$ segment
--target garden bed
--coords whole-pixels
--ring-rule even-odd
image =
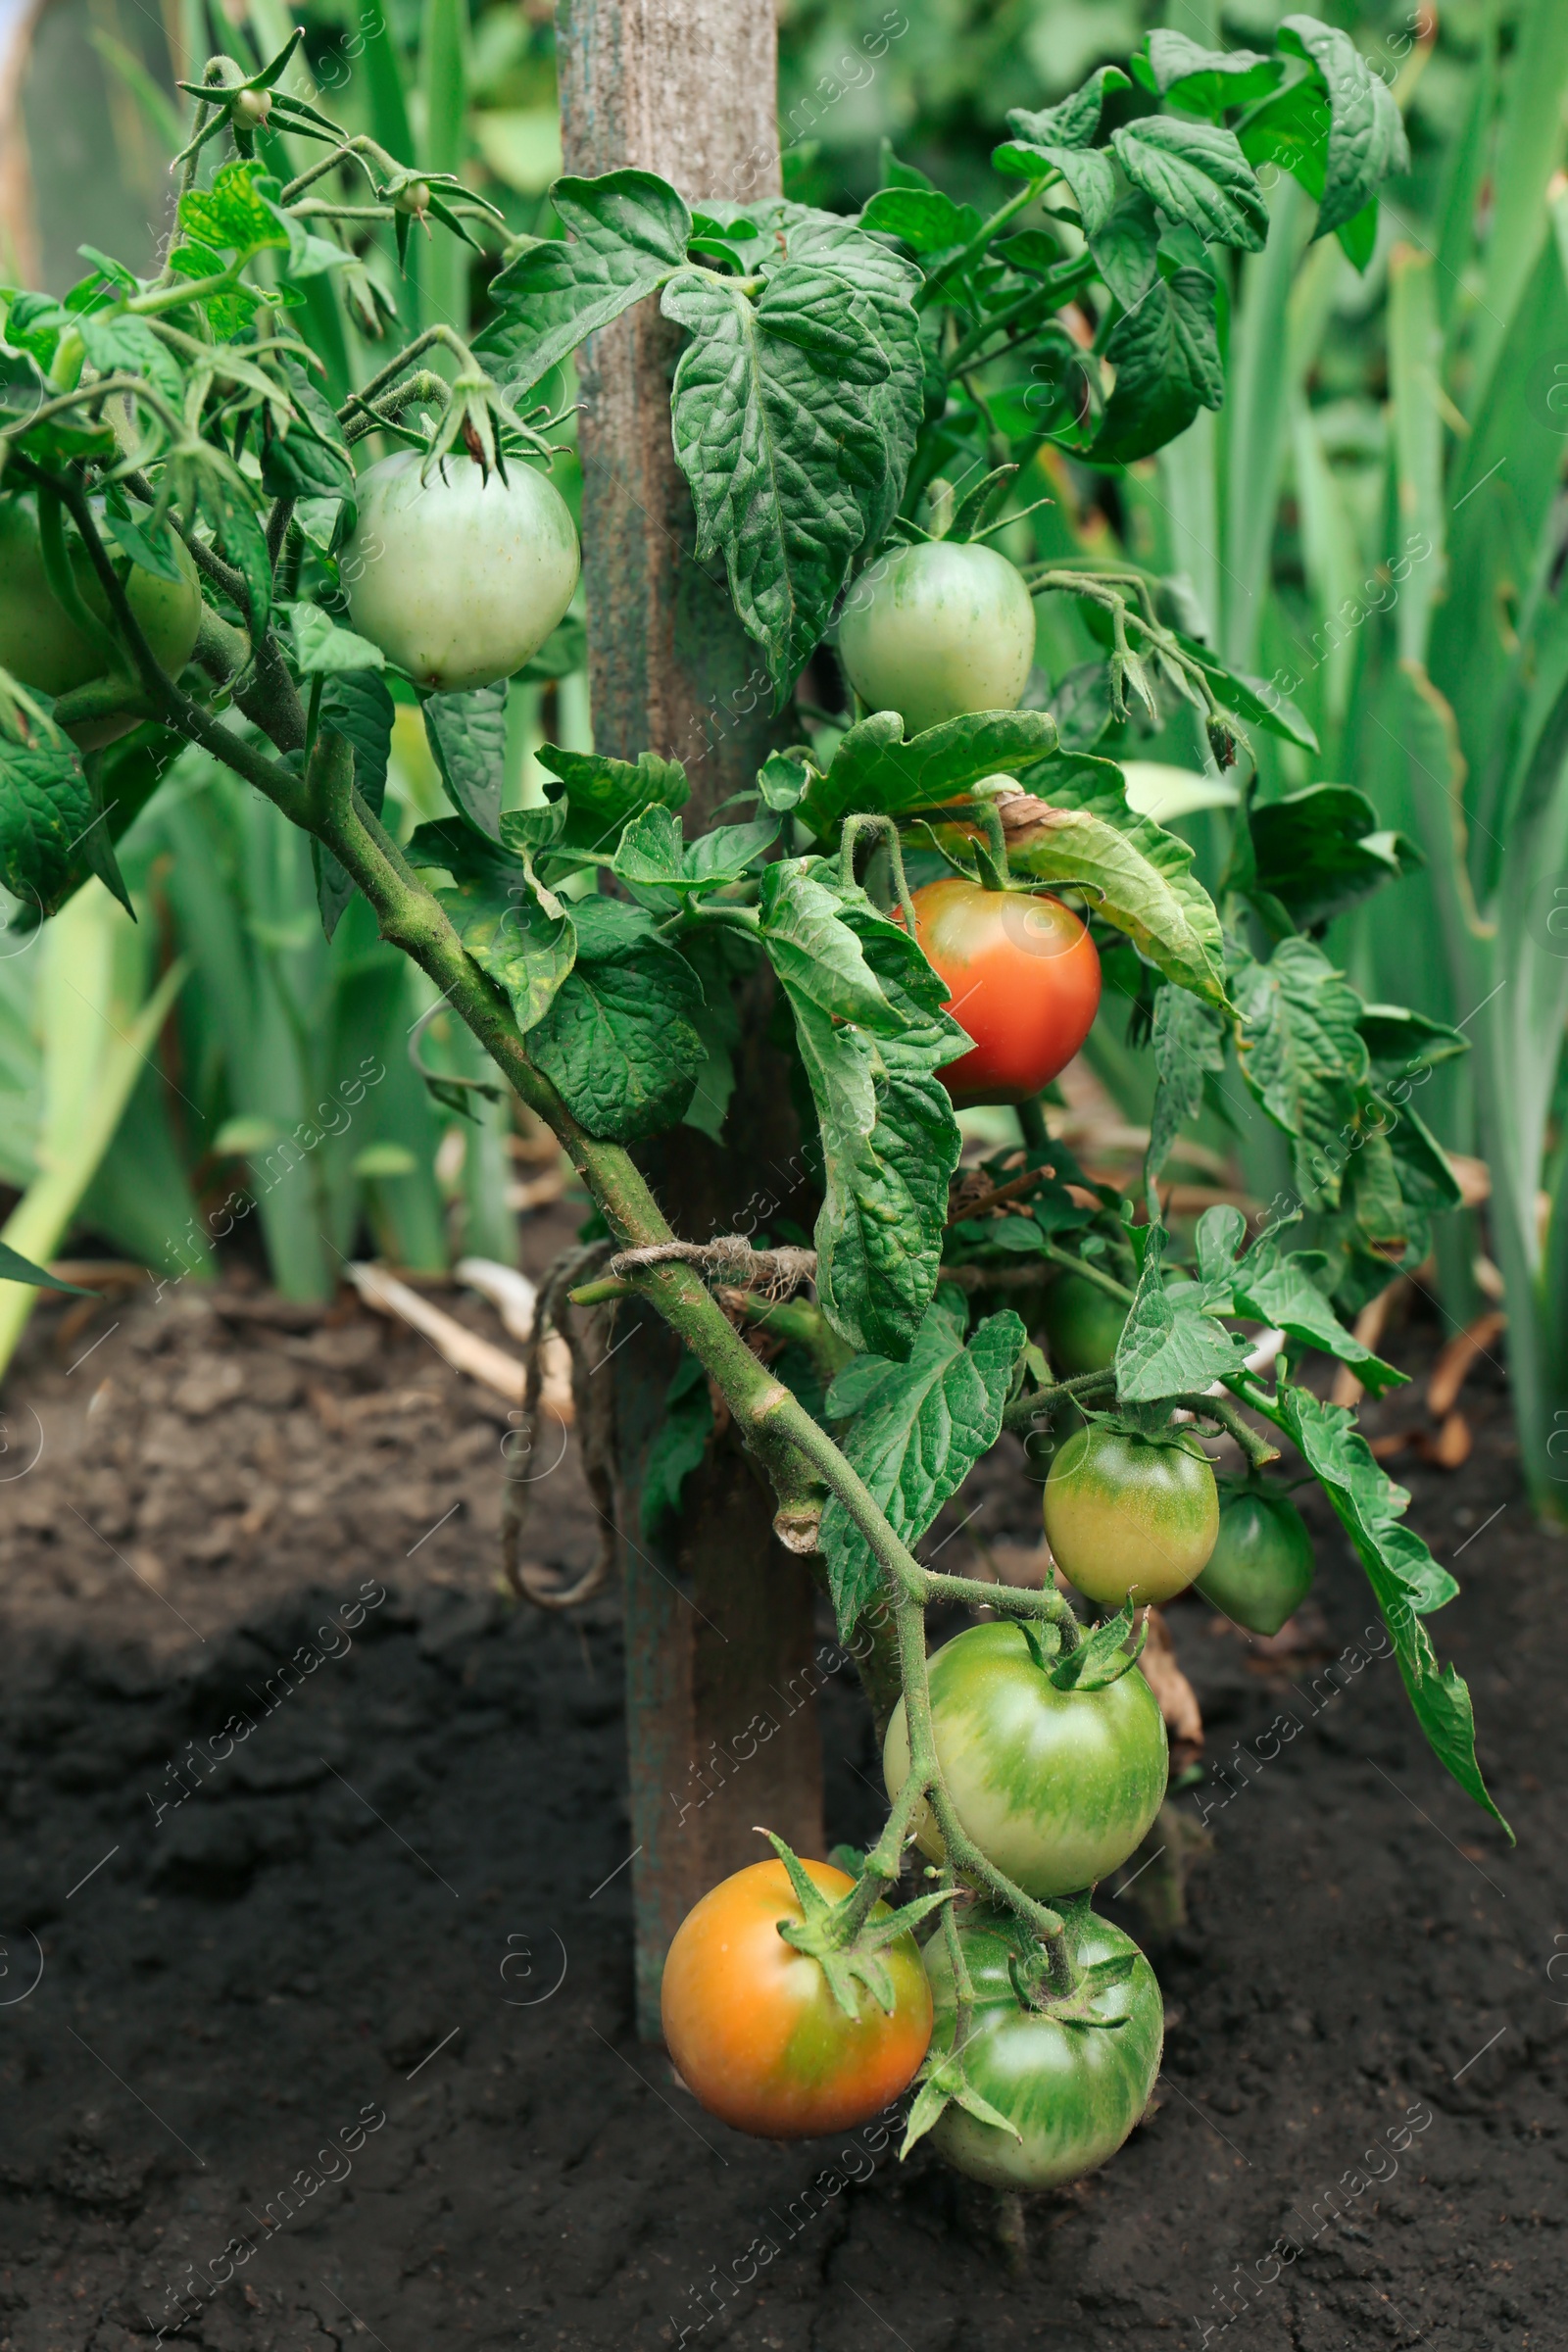
[[[1557,1819],[1564,1769],[1559,1549],[1533,1530],[1519,1491],[1504,1392],[1486,1368],[1465,1393],[1478,1442],[1461,1473],[1408,1465],[1413,1524],[1466,1575],[1443,1642],[1472,1686],[1489,1782],[1520,1834],[1516,1854],[1435,1766],[1387,1659],[1330,1676],[1326,1664],[1377,1625],[1364,1581],[1312,1500],[1321,1566],[1307,1646],[1282,1658],[1254,1650],[1191,1598],[1169,1612],[1179,1656],[1202,1699],[1210,1766],[1248,1742],[1250,1773],[1176,1800],[1215,1840],[1192,1878],[1190,1922],[1157,1947],[1169,2036],[1154,2109],[1111,2169],[1008,2219],[923,2150],[902,2169],[875,2130],[817,2145],[748,2142],[705,2117],[634,2033],[616,1609],[603,1597],[564,1622],[507,1604],[494,1590],[504,1406],[446,1369],[423,1343],[348,1305],[306,1317],[230,1283],[217,1303],[177,1291],[66,1323],[75,1304],[44,1306],[8,1385],[6,1470],[0,1504],[6,1637],[0,1670],[0,2352],[126,2352],[175,2325],[179,2282],[233,2271],[178,2339],[207,2347],[508,2345],[647,2352],[684,2340],[818,2352],[866,2347],[1199,2346],[1207,2328],[1263,2352],[1361,2345],[1561,2345],[1562,2045],[1568,1983]],[[831,1837],[866,1838],[881,1818],[871,1727],[847,1671],[823,1695]],[[542,1559],[570,1574],[594,1556],[595,1515],[570,1454],[528,1530]],[[994,1539],[1033,1539],[1034,1490],[986,1464],[964,1498]],[[1305,2249],[1262,2286],[1277,2239]]]

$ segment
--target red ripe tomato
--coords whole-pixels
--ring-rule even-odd
[[[1031,1099],[1075,1056],[1093,1025],[1102,991],[1099,955],[1081,918],[1053,897],[991,890],[955,875],[926,885],[912,894],[919,944],[949,990],[948,1009],[974,1041],[974,1049],[939,1072],[956,1104],[1013,1103]]]
[[[889,2016],[863,1986],[856,1985],[858,2016],[849,2018],[835,2001],[820,1965],[780,1936],[779,1921],[801,1922],[803,1914],[783,1864],[775,1859],[749,1866],[713,1887],[688,1914],[670,1946],[662,1983],[662,2015],[665,2043],[683,2080],[706,2108],[739,2130],[772,2138],[808,2137],[851,2128],[880,2113],[909,2084],[924,2058],[932,2031],[934,2004],[913,1936],[899,1936],[882,1954],[893,1981],[896,2005]],[[805,1861],[809,1879],[834,1902],[850,1891],[855,1881],[829,1864]],[[886,1918],[886,1905],[876,1905],[871,1918]]]

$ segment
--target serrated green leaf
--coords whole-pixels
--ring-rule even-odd
[[[680,955],[658,939],[644,911],[612,899],[592,898],[573,903],[572,919],[577,941],[576,963],[529,1039],[530,1056],[559,1089],[571,1111],[592,1136],[626,1144],[656,1135],[681,1122],[707,1054],[695,1023],[702,1000],[698,977]]]
[[[503,681],[463,693],[432,694],[423,698],[421,706],[431,751],[450,798],[470,823],[494,840],[500,839],[500,805],[505,773],[507,683]]]
[[[1205,1076],[1219,1076],[1224,1069],[1225,1029],[1211,1008],[1190,991],[1166,982],[1156,993],[1152,1029],[1152,1042],[1157,1081],[1151,1120],[1151,1138],[1145,1165],[1146,1180],[1152,1182],[1159,1176],[1181,1132],[1197,1118],[1202,1106]]]
[[[1117,66],[1102,66],[1075,91],[1051,108],[1038,111],[1015,109],[1006,114],[1007,125],[1017,139],[1040,145],[1058,145],[1064,147],[1088,147],[1098,132],[1106,92],[1132,87],[1128,74]]]
[[[612,869],[628,884],[694,894],[726,886],[741,880],[777,838],[778,818],[772,817],[740,825],[714,828],[686,846],[677,814],[661,804],[641,811],[627,824],[616,850]]]
[[[569,752],[548,742],[539,746],[538,761],[564,784],[567,814],[563,847],[605,853],[612,851],[626,823],[644,809],[659,805],[677,810],[690,799],[690,788],[681,762],[645,751],[634,763],[594,753]]]
[[[1128,808],[1122,771],[1114,763],[1079,754],[1060,758],[1027,773],[1030,806],[1004,804],[1010,868],[1015,875],[1049,883],[1080,883],[1092,897],[1096,913],[1126,933],[1167,978],[1224,1009],[1223,940],[1215,909],[1193,871],[1194,854],[1188,845]]]
[[[1134,190],[1117,201],[1099,233],[1091,241],[1091,250],[1098,270],[1124,311],[1131,312],[1145,299],[1156,273],[1160,231],[1153,205],[1142,191]]]
[[[864,231],[896,236],[917,253],[936,254],[966,245],[982,227],[982,216],[972,204],[958,203],[937,189],[884,188],[870,197],[857,223]]]
[[[1096,238],[1109,218],[1115,199],[1115,179],[1110,158],[1106,150],[1014,140],[993,150],[993,167],[1004,175],[1035,180],[1057,174],[1065,181],[1078,211],[1086,238]]]
[[[40,917],[52,915],[93,871],[85,844],[101,812],[76,746],[51,724],[25,745],[0,734],[0,882]]]
[[[335,675],[385,668],[385,656],[380,648],[339,624],[318,605],[299,601],[288,608],[296,663],[303,676]]]
[[[1131,60],[1134,76],[1147,88],[1187,112],[1211,118],[1237,106],[1252,106],[1268,95],[1280,82],[1285,69],[1280,59],[1244,49],[1224,51],[1205,48],[1182,32],[1159,26],[1149,33],[1144,53]]]
[[[1000,1434],[1003,1409],[1026,1335],[1021,1320],[1009,1310],[985,1319],[964,1347],[964,1303],[939,1292],[921,1326],[906,1362],[888,1365],[841,1444],[904,1544],[912,1547]],[[880,1572],[863,1536],[836,1497],[830,1497],[822,1516],[821,1544],[841,1632],[846,1640],[879,1589]]]
[[[849,813],[859,811],[899,814],[941,807],[961,797],[971,785],[994,773],[1019,773],[1054,752],[1057,738],[1054,720],[1044,711],[1017,710],[964,715],[905,740],[902,719],[897,712],[878,712],[851,727],[838,744],[825,775],[813,780],[801,803],[798,813],[819,838],[829,838]]]
[[[1275,38],[1281,51],[1309,59],[1324,82],[1330,115],[1323,188],[1314,235],[1320,237],[1357,217],[1386,177],[1410,170],[1410,155],[1400,113],[1391,90],[1358,50],[1347,32],[1302,13],[1284,18]]]
[[[823,631],[890,469],[887,443],[862,395],[866,388],[888,382],[890,365],[861,301],[830,270],[803,262],[771,275],[755,301],[739,284],[686,271],[670,280],[661,298],[662,311],[693,337],[676,367],[672,396],[675,453],[697,507],[699,559],[721,551],[738,617],[763,650],[780,702]]]
[[[568,177],[556,180],[550,195],[567,237],[534,242],[492,280],[489,292],[498,314],[475,342],[475,351],[496,364],[490,371],[518,394],[528,390],[592,333],[663,285],[684,267],[692,218],[682,198],[665,181],[649,172],[625,170],[593,179]]]
[[[1470,1041],[1460,1029],[1400,1005],[1376,1004],[1362,1005],[1358,1023],[1369,1054],[1374,1078],[1384,1087],[1470,1051]]]
[[[285,360],[281,367],[295,413],[281,436],[271,430],[270,413],[264,412],[262,466],[264,487],[273,496],[342,498],[352,495],[355,478],[354,466],[336,415],[301,366]]]
[[[1278,901],[1300,928],[1318,928],[1376,889],[1426,862],[1416,845],[1400,833],[1379,829],[1375,810],[1363,795],[1346,784],[1314,784],[1250,810],[1249,822],[1257,889]]]
[[[145,318],[120,311],[109,311],[79,318],[76,323],[88,361],[101,375],[123,372],[143,377],[177,412],[182,405],[186,375],[177,358]]]
[[[180,198],[178,212],[179,225],[200,244],[217,251],[249,254],[267,248],[288,248],[289,230],[258,191],[257,181],[268,177],[255,162],[233,161],[220,168],[209,190],[192,189]]]
[[[528,1034],[544,1018],[574,966],[577,946],[574,925],[562,902],[539,883],[527,858],[506,868],[499,864],[486,876],[462,882],[454,889],[436,894],[469,956],[505,991],[520,1030]]]
[[[1296,1173],[1310,1203],[1337,1204],[1350,1138],[1357,1130],[1360,1089],[1368,1073],[1367,1050],[1359,1032],[1360,999],[1317,947],[1302,938],[1282,941],[1266,965],[1244,956],[1231,972],[1231,989],[1239,1016],[1239,1055],[1244,1078],[1269,1116],[1297,1142]]]
[[[175,551],[175,535],[167,520],[154,529],[152,511],[145,507],[133,507],[121,485],[116,484],[107,493],[101,525],[132,562],[155,576],[182,586],[187,575],[180,567]]]
[[[1206,241],[1250,251],[1261,251],[1267,235],[1268,209],[1262,188],[1234,132],[1218,124],[1152,115],[1113,130],[1110,146],[1130,180],[1150,197],[1172,221],[1189,224]]]
[[[1467,1686],[1451,1664],[1441,1669],[1422,1618],[1446,1603],[1459,1590],[1453,1578],[1436,1562],[1425,1543],[1401,1522],[1410,1497],[1383,1472],[1348,1410],[1324,1402],[1303,1388],[1289,1386],[1281,1398],[1287,1429],[1327,1494],[1366,1571],[1391,1635],[1411,1704],[1437,1758],[1474,1800],[1509,1829],[1487,1790],[1476,1756],[1473,1713]]]
[[[1375,1397],[1405,1382],[1406,1376],[1373,1354],[1338,1320],[1326,1293],[1332,1262],[1323,1250],[1283,1252],[1272,1228],[1260,1235],[1244,1256],[1237,1257],[1246,1239],[1246,1220],[1234,1206],[1222,1205],[1206,1210],[1200,1220],[1197,1238],[1200,1273],[1211,1302],[1223,1305],[1224,1310],[1281,1328],[1298,1348],[1320,1349],[1348,1365]]]
[[[775,970],[793,1003],[808,1003],[825,1015],[883,1034],[896,1034],[906,1025],[906,1010],[891,1002],[867,960],[859,938],[846,917],[845,898],[830,867],[822,860],[800,858],[778,861],[764,873],[760,899],[761,940]]]
[[[1093,462],[1124,465],[1152,453],[1184,431],[1201,407],[1217,411],[1223,403],[1224,379],[1215,329],[1215,282],[1205,270],[1183,266],[1167,276],[1156,274],[1136,306],[1117,322],[1106,345],[1105,358],[1116,369],[1116,382],[1098,434],[1088,454]]]
[[[1117,1345],[1115,1365],[1117,1402],[1146,1403],[1205,1390],[1212,1382],[1241,1370],[1248,1345],[1203,1308],[1199,1292],[1167,1294],[1161,1272],[1166,1237],[1162,1224],[1150,1226],[1139,1282]]]

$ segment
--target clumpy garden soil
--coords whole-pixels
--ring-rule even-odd
[[[1308,1647],[1270,1659],[1189,1600],[1170,1611],[1179,1655],[1203,1699],[1210,1768],[1242,1740],[1254,1759],[1227,1804],[1213,1780],[1176,1801],[1214,1840],[1192,1877],[1190,1922],[1155,1949],[1169,2029],[1157,2105],[1108,2171],[1009,2220],[922,2150],[902,2169],[878,2132],[784,2147],[743,2140],[704,2115],[633,2033],[618,1636],[609,1596],[564,1621],[505,1605],[493,1589],[504,1408],[444,1368],[421,1342],[343,1304],[325,1319],[267,1320],[263,1294],[41,1310],[7,1389],[0,1542],[0,2352],[146,2352],[193,2273],[232,2280],[195,2300],[177,2341],[221,2352],[354,2345],[649,2352],[683,2341],[787,2352],[1198,2346],[1322,2352],[1348,2345],[1564,2347],[1562,2048],[1568,1997],[1561,1550],[1529,1524],[1496,1373],[1466,1390],[1478,1444],[1460,1475],[1415,1467],[1413,1521],[1467,1581],[1434,1630],[1472,1686],[1492,1786],[1520,1835],[1515,1852],[1433,1764],[1387,1661],[1326,1683],[1323,1664],[1375,1623],[1364,1582],[1325,1524]],[[831,1836],[863,1839],[879,1820],[870,1724],[846,1672],[823,1701]],[[529,1528],[539,1555],[571,1572],[593,1557],[593,1508],[569,1455]],[[982,1488],[991,1538],[1033,1536],[1035,1502],[1010,1458]],[[193,1749],[238,1713],[253,1727],[203,1773]],[[1307,2248],[1267,2286],[1269,2247],[1288,2231]],[[318,1661],[296,1689],[279,1661],[307,1649]]]

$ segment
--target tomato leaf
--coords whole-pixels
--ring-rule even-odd
[[[640,1526],[645,1540],[657,1541],[667,1519],[679,1515],[685,1478],[701,1464],[714,1428],[711,1395],[701,1363],[694,1356],[683,1356],[665,1394],[664,1416],[649,1447],[644,1467],[640,1504]]]
[[[432,694],[422,698],[422,708],[430,748],[450,798],[469,822],[492,839],[500,840],[500,804],[505,771],[507,685],[505,681],[464,693]]]
[[[1106,93],[1132,87],[1128,74],[1116,66],[1101,66],[1079,88],[1051,108],[1035,111],[1017,109],[1007,112],[1007,125],[1018,140],[1069,148],[1088,148],[1097,134]]]
[[[676,366],[672,396],[675,455],[691,488],[698,518],[698,559],[722,551],[735,610],[749,633],[762,645],[779,703],[824,630],[873,504],[882,503],[890,460],[884,430],[863,394],[888,381],[891,367],[864,304],[834,272],[809,263],[788,265],[770,277],[755,300],[735,281],[685,271],[665,285],[661,308],[693,337]]]
[[[627,884],[693,895],[738,882],[776,840],[780,822],[776,816],[739,825],[716,828],[684,845],[679,818],[673,810],[659,803],[635,816],[623,831],[612,868]]]
[[[176,559],[174,534],[167,519],[154,529],[151,510],[141,507],[133,510],[122,484],[111,484],[106,495],[103,527],[131,561],[155,576],[179,586],[186,578]]]
[[[939,1289],[906,1362],[887,1365],[841,1441],[848,1458],[885,1512],[894,1532],[912,1548],[1001,1432],[1002,1413],[1026,1334],[1019,1316],[1007,1310],[985,1319],[965,1347],[966,1306],[961,1295]],[[881,1573],[865,1540],[838,1497],[830,1497],[822,1513],[821,1544],[842,1638],[849,1639],[858,1618],[878,1593]],[[836,1419],[844,1411],[844,1383],[860,1368],[852,1364],[829,1393],[827,1411]]]
[[[993,150],[993,167],[1003,175],[1045,181],[1057,174],[1066,184],[1076,206],[1086,239],[1096,238],[1108,220],[1115,200],[1115,178],[1109,154],[1102,149],[1015,139]]]
[[[1250,251],[1261,251],[1268,231],[1268,208],[1261,186],[1234,132],[1221,125],[1152,115],[1114,129],[1109,145],[1133,184],[1144,191],[1172,221],[1190,224],[1204,240]]]
[[[683,199],[662,178],[642,171],[620,171],[593,178],[564,177],[554,182],[550,197],[567,236],[533,242],[491,281],[490,296],[499,314],[474,342],[475,352],[496,363],[490,371],[518,394],[530,389],[588,336],[660,288],[686,266],[692,217]]]
[[[1426,863],[1421,852],[1405,835],[1379,828],[1376,813],[1366,797],[1347,784],[1325,783],[1306,787],[1250,811],[1249,826],[1253,864],[1252,889],[1273,898],[1298,928],[1318,928],[1385,883]]]
[[[1225,51],[1207,49],[1181,32],[1161,27],[1149,32],[1143,52],[1131,59],[1132,74],[1144,86],[1188,113],[1213,118],[1233,107],[1254,105],[1278,86],[1285,69],[1279,59],[1244,49]]]
[[[1146,298],[1155,275],[1160,231],[1154,206],[1142,191],[1135,190],[1119,199],[1090,246],[1098,270],[1124,311],[1131,313]]]
[[[1151,1120],[1151,1138],[1145,1164],[1146,1183],[1158,1178],[1182,1130],[1195,1120],[1202,1107],[1204,1076],[1220,1076],[1224,1067],[1225,1029],[1213,1010],[1190,991],[1166,982],[1156,993],[1152,1030],[1152,1043],[1157,1081]]]
[[[906,741],[899,712],[877,712],[851,727],[838,744],[826,773],[811,782],[799,808],[800,816],[821,838],[829,838],[848,813],[861,811],[899,814],[937,808],[961,797],[970,785],[995,772],[1018,772],[1053,754],[1056,747],[1055,724],[1047,713],[1028,710],[974,713],[947,721]]]
[[[889,187],[874,193],[863,209],[857,223],[863,231],[895,235],[918,254],[939,254],[966,245],[980,230],[983,219],[975,206],[959,202],[933,188]]]
[[[469,956],[506,993],[520,1030],[530,1033],[546,1014],[573,967],[576,946],[574,926],[563,904],[537,881],[529,861],[523,858],[514,870],[498,866],[484,879],[466,880],[437,895]]]
[[[76,323],[89,364],[102,375],[122,371],[145,379],[177,412],[183,401],[186,375],[177,358],[145,318],[120,311],[111,311],[78,318]]]
[[[1183,651],[1201,667],[1218,702],[1229,711],[1298,747],[1315,753],[1319,748],[1315,733],[1299,712],[1268,682],[1224,667],[1208,648],[1176,632]]]
[[[1188,427],[1200,407],[1218,411],[1223,401],[1224,379],[1216,336],[1214,280],[1204,269],[1182,266],[1168,277],[1156,274],[1136,305],[1117,322],[1105,347],[1105,358],[1117,369],[1114,389],[1089,457],[1092,462],[1126,465],[1158,449]]]
[[[1095,911],[1123,932],[1168,978],[1221,1009],[1226,1004],[1223,938],[1213,905],[1193,872],[1194,853],[1185,843],[1128,808],[1122,771],[1115,763],[1077,754],[1051,761],[1027,773],[1028,802],[1002,803],[1012,873],[1043,882],[1082,885],[1094,900]]]
[[[760,906],[762,943],[793,1003],[808,1003],[829,1018],[852,1022],[877,1033],[896,1035],[908,1024],[906,1008],[889,1000],[856,931],[845,918],[845,900],[830,867],[823,860],[790,859],[770,865],[762,879]]]
[[[1266,965],[1244,956],[1231,972],[1231,990],[1240,1015],[1239,1050],[1243,1077],[1266,1112],[1295,1142],[1296,1176],[1309,1204],[1337,1204],[1350,1139],[1358,1130],[1361,1089],[1369,1068],[1366,1047],[1359,1030],[1360,999],[1315,944],[1295,937],[1281,942]]]
[[[354,788],[377,818],[383,808],[395,707],[383,679],[370,669],[329,674],[322,689],[318,724],[345,737],[354,749]],[[330,940],[356,887],[337,858],[313,838],[312,847],[318,901],[326,937]]]
[[[0,882],[40,918],[52,915],[93,871],[85,844],[100,815],[97,799],[76,747],[50,722],[24,744],[0,733]]]
[[[281,367],[295,413],[281,436],[266,431],[262,451],[262,484],[271,496],[342,498],[352,495],[356,475],[342,429],[333,410],[300,365],[286,360]]]
[[[1418,1536],[1400,1522],[1411,1498],[1383,1472],[1348,1409],[1323,1402],[1307,1390],[1292,1385],[1281,1396],[1284,1425],[1326,1493],[1366,1572],[1391,1634],[1411,1705],[1438,1759],[1467,1792],[1514,1836],[1487,1790],[1476,1756],[1473,1715],[1468,1688],[1451,1663],[1440,1669],[1431,1640],[1420,1620],[1451,1599],[1459,1588]]]
[[[1246,1220],[1233,1205],[1206,1209],[1199,1223],[1197,1241],[1200,1266],[1211,1307],[1279,1327],[1300,1348],[1320,1349],[1348,1365],[1376,1397],[1408,1378],[1371,1352],[1338,1320],[1324,1287],[1332,1262],[1323,1250],[1283,1252],[1271,1226],[1239,1260],[1236,1254],[1246,1240]]]
[[[303,676],[349,674],[385,668],[385,656],[380,648],[339,624],[318,605],[299,601],[288,608],[297,667]]]
[[[645,751],[634,763],[594,753],[567,752],[547,741],[538,748],[539,762],[564,782],[567,814],[563,847],[608,853],[612,848],[627,821],[656,805],[678,810],[691,796],[681,762]]]
[[[1353,220],[1389,175],[1410,171],[1410,157],[1401,115],[1392,92],[1346,32],[1303,13],[1284,18],[1275,37],[1280,51],[1309,59],[1327,91],[1329,118],[1323,188],[1314,234],[1317,238]]]
[[[592,1136],[616,1143],[641,1140],[681,1122],[707,1054],[695,1022],[702,1003],[701,983],[681,956],[658,938],[645,911],[610,898],[589,898],[572,904],[571,921],[576,934],[576,962],[529,1038],[529,1054],[558,1087],[572,1112]]]
[[[1161,1270],[1167,1235],[1161,1224],[1150,1225],[1138,1285],[1117,1345],[1115,1370],[1117,1402],[1146,1403],[1205,1390],[1214,1381],[1241,1370],[1248,1344],[1218,1321],[1197,1287],[1167,1294]]]

